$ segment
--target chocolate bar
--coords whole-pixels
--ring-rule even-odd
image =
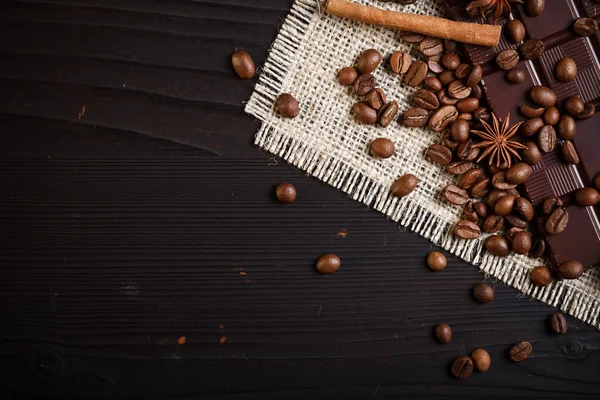
[[[543,13],[536,17],[527,16],[521,4],[512,3],[511,15],[501,17],[496,23],[504,25],[511,19],[518,19],[525,25],[526,39],[538,39],[543,41],[545,48],[543,55],[536,60],[522,60],[517,67],[526,71],[526,81],[520,84],[511,84],[506,79],[506,71],[499,69],[495,61],[497,54],[508,49],[518,49],[521,45],[513,43],[503,34],[499,45],[493,48],[470,45],[464,45],[464,52],[471,62],[482,66],[484,73],[482,84],[488,106],[498,117],[503,118],[510,112],[512,122],[528,120],[519,111],[519,106],[524,104],[535,107],[528,99],[529,89],[536,85],[546,85],[556,93],[558,106],[562,106],[564,100],[573,95],[579,95],[583,101],[592,103],[597,109],[600,105],[600,33],[590,37],[577,36],[573,29],[574,21],[581,17],[589,17],[600,21],[600,5],[591,0],[554,0],[546,3]],[[591,119],[577,121],[573,142],[580,159],[579,165],[566,164],[563,160],[559,146],[552,152],[545,154],[540,163],[532,167],[533,173],[524,185],[525,194],[536,207],[546,198],[553,195],[561,197],[569,216],[567,228],[559,234],[545,237],[549,246],[551,262],[555,265],[572,260],[580,261],[586,267],[600,265],[600,204],[593,207],[579,207],[573,203],[573,192],[579,188],[594,186],[594,180],[600,173],[600,113],[596,113]],[[466,14],[466,7],[469,1],[455,0],[445,0],[445,5],[450,17],[459,21],[486,23],[483,17],[471,18]],[[576,79],[570,82],[560,82],[555,77],[555,66],[563,57],[570,57],[576,62],[578,71]],[[537,222],[543,227],[544,217],[540,217]],[[544,235],[542,228],[539,233]]]

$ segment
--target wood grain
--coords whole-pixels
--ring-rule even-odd
[[[496,301],[477,305],[469,290],[484,278],[474,267],[451,257],[446,271],[431,273],[424,262],[430,243],[342,194],[252,146],[252,136],[259,125],[241,110],[253,84],[237,80],[227,60],[235,46],[247,47],[259,65],[292,1],[241,0],[233,1],[52,0],[0,2],[0,133],[1,234],[0,247],[0,392],[3,398],[253,399],[396,398],[597,398],[600,393],[600,334],[594,329],[569,317],[569,333],[558,337],[547,329],[552,307],[520,297],[516,290],[496,282]],[[491,370],[457,382],[448,373],[452,360],[482,346],[492,354]],[[334,275],[323,277],[314,272],[314,261],[326,251],[340,255],[343,267]],[[295,183],[299,199],[287,207],[273,199],[274,186],[283,180]],[[534,357],[519,364],[511,363],[506,354],[512,344],[525,339],[533,343]],[[455,335],[450,345],[437,344],[432,336],[433,326],[442,321],[451,325]],[[185,335],[186,344],[176,344]]]

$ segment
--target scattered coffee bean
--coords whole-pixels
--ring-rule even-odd
[[[544,239],[537,237],[533,242],[532,248],[530,252],[530,256],[537,258],[543,258],[545,254],[546,250],[546,243]]]
[[[427,63],[428,69],[432,72],[436,74],[439,74],[444,71],[444,67],[441,63],[441,54],[436,54],[438,55],[431,56],[427,58]]]
[[[545,153],[549,153],[553,151],[556,145],[557,139],[555,129],[549,125],[545,125],[539,130],[538,141],[539,148]]]
[[[280,183],[276,189],[276,196],[279,201],[284,204],[289,204],[295,201],[297,195],[296,190],[293,184],[289,183]]]
[[[483,70],[481,66],[479,65],[474,65],[472,70],[467,79],[466,84],[469,87],[476,87],[479,83],[481,80],[483,76]]]
[[[464,120],[457,120],[451,124],[451,132],[452,138],[458,142],[464,142],[468,140],[470,136],[470,126],[468,122]]]
[[[522,219],[518,216],[513,214],[509,214],[504,217],[507,222],[512,226],[520,229],[524,229],[528,227],[528,222]]]
[[[447,89],[441,89],[443,90],[439,91],[437,95],[439,100],[442,105],[455,105],[459,100],[455,98],[450,97],[447,92]]]
[[[519,43],[524,40],[525,34],[525,28],[520,20],[515,19],[508,22],[505,26],[505,32],[510,40],[515,43]]]
[[[535,60],[539,58],[545,51],[545,47],[543,41],[535,39],[526,40],[519,50],[524,59],[529,60]]]
[[[539,117],[537,118],[529,119],[520,126],[520,133],[524,136],[532,136],[536,134],[544,125],[544,121],[540,118]]]
[[[380,88],[374,88],[367,96],[367,101],[370,106],[376,110],[378,110],[382,108],[386,103],[386,96],[384,91]]]
[[[255,65],[250,55],[244,50],[238,50],[233,54],[231,58],[233,67],[238,76],[242,79],[248,79],[252,78],[255,74]]]
[[[428,67],[426,63],[420,60],[418,60],[411,65],[408,70],[404,76],[403,80],[404,84],[414,87],[419,85],[423,81],[426,76],[428,71]]]
[[[432,144],[426,152],[426,156],[427,156],[435,163],[441,165],[446,165],[450,163],[452,159],[452,153],[450,149],[443,145],[439,144]]]
[[[595,189],[591,187],[587,187],[579,189],[575,192],[575,199],[576,203],[580,206],[585,207],[595,206],[600,200],[600,193]]]
[[[360,96],[364,96],[370,93],[376,86],[376,80],[374,76],[370,74],[363,74],[358,77],[355,81],[353,85],[353,89],[355,93]]]
[[[493,235],[488,237],[485,241],[486,250],[491,254],[495,256],[501,257],[505,257],[509,255],[511,251],[510,244],[507,239],[502,236],[498,235]]]
[[[337,271],[340,267],[341,263],[339,257],[334,254],[327,254],[320,257],[317,262],[316,267],[318,271],[322,274],[330,274]]]
[[[456,205],[464,205],[469,199],[467,191],[455,185],[450,184],[445,187],[442,192],[442,196],[450,203]]]
[[[553,280],[551,272],[549,268],[545,266],[536,266],[532,271],[530,277],[533,283],[541,287],[545,287],[551,284]]]
[[[377,121],[377,110],[371,107],[368,103],[363,101],[364,102],[359,102],[354,105],[353,108],[354,113],[357,120],[365,124],[375,124]]]
[[[499,199],[509,194],[507,193],[509,192],[502,190],[494,189],[487,195],[486,199],[486,203],[492,210],[494,209],[496,204]]]
[[[473,168],[473,163],[469,161],[454,161],[456,162],[452,162],[446,166],[446,170],[450,173],[454,175],[461,175],[468,171],[469,169]]]
[[[484,178],[484,171],[479,168],[473,168],[468,171],[462,175],[458,182],[458,186],[464,189],[467,189],[473,186],[477,182]]]
[[[519,55],[516,50],[511,49],[501,51],[496,58],[496,62],[499,68],[505,70],[509,70],[513,68],[518,64],[519,60]]]
[[[455,81],[451,83],[448,87],[447,92],[450,97],[457,99],[463,99],[468,98],[471,92],[471,88],[467,86],[459,80],[455,80]]]
[[[589,102],[588,102],[584,104],[584,111],[576,117],[579,119],[582,120],[588,119],[595,115],[596,110],[594,104]]]
[[[391,122],[395,120],[399,110],[399,104],[395,101],[391,101],[381,108],[378,113],[378,120],[380,125],[385,128],[389,126]]]
[[[556,125],[559,121],[561,116],[559,110],[556,106],[552,106],[552,107],[547,108],[545,112],[544,113],[544,121],[546,125]]]
[[[498,200],[494,208],[494,212],[498,215],[503,216],[510,214],[513,211],[516,198],[512,195],[506,195]]]
[[[444,50],[443,46],[443,42],[441,39],[432,37],[427,37],[419,43],[418,48],[423,55],[427,57],[439,54]]]
[[[507,81],[514,84],[519,84],[525,81],[526,77],[526,75],[524,70],[519,68],[513,68],[507,72],[506,77]]]
[[[299,113],[299,103],[292,95],[287,93],[284,93],[279,95],[276,101],[276,108],[281,116],[285,118],[295,118]]]
[[[565,140],[562,144],[561,150],[563,157],[567,163],[576,165],[580,163],[580,159],[574,145],[572,141],[568,140]]]
[[[435,326],[435,333],[436,337],[440,343],[445,344],[446,344],[450,343],[452,336],[452,332],[450,326],[444,323],[442,323]]]
[[[468,121],[472,121],[473,119],[473,117],[471,113],[465,113],[463,112],[458,115],[457,119],[460,119]]]
[[[532,350],[532,345],[528,342],[523,341],[516,344],[510,349],[509,354],[510,359],[515,362],[519,362],[524,360],[528,358],[531,354],[533,349]]]
[[[540,162],[542,158],[542,154],[539,148],[535,142],[528,141],[523,144],[528,148],[521,150],[521,153],[523,161],[530,165],[535,165]]]
[[[491,359],[489,353],[485,350],[480,348],[475,350],[471,353],[471,358],[473,361],[475,369],[481,372],[486,372],[489,368],[491,364]]]
[[[451,371],[453,376],[458,379],[465,379],[471,376],[473,371],[473,367],[474,367],[472,359],[469,357],[464,356],[459,358],[452,363]]]
[[[577,95],[568,97],[565,103],[565,107],[568,113],[573,117],[577,117],[583,113],[585,108],[585,104],[581,98]]]
[[[530,107],[526,105],[521,105],[519,109],[521,114],[526,117],[531,119],[539,117],[543,115],[546,109],[544,107],[534,108]]]
[[[485,203],[481,202],[474,202],[473,207],[478,217],[482,218],[486,218],[488,214],[488,209]]]
[[[412,99],[414,104],[418,107],[431,111],[432,111],[440,107],[440,103],[435,93],[425,89],[418,89],[414,94]]]
[[[406,196],[412,192],[417,187],[418,183],[418,179],[415,175],[411,174],[405,174],[399,178],[392,184],[391,191],[392,195],[398,197],[402,197]]]
[[[475,211],[473,204],[474,203],[470,200],[464,205],[463,209],[463,213],[462,218],[468,220],[472,222],[479,222],[479,217]]]
[[[445,54],[444,54],[441,59],[443,66],[449,70],[453,71],[457,69],[460,64],[460,59],[455,53],[449,52]]]
[[[369,74],[376,70],[382,60],[382,56],[380,52],[375,49],[367,49],[362,53],[357,62],[357,69],[363,74]]]
[[[395,146],[393,141],[389,139],[385,138],[379,138],[372,141],[370,147],[370,154],[374,157],[385,159],[392,157],[395,152]]]
[[[457,119],[458,115],[458,111],[455,106],[448,105],[440,108],[434,112],[429,120],[429,128],[437,132],[443,131],[445,129],[453,122]]]
[[[524,7],[525,11],[529,16],[534,17],[541,15],[544,9],[545,5],[545,0],[525,0]]]
[[[405,74],[408,70],[410,66],[411,62],[411,58],[409,53],[400,51],[395,51],[390,58],[390,67],[392,71],[397,74]]]
[[[471,73],[473,70],[473,66],[469,64],[460,64],[457,68],[454,73],[454,76],[458,79],[462,80],[468,78]]]
[[[457,50],[458,46],[457,42],[453,40],[449,39],[445,39],[444,42],[444,47],[446,51],[450,52],[454,52]]]
[[[555,196],[549,196],[543,201],[542,206],[542,212],[546,215],[548,215],[552,213],[557,209],[563,206],[563,202],[562,201],[559,197]]]
[[[505,177],[508,182],[512,184],[521,184],[525,182],[530,176],[532,172],[531,167],[527,164],[523,162],[519,162],[507,170],[505,174]]]
[[[573,27],[576,34],[580,36],[590,36],[594,35],[598,32],[599,28],[598,22],[592,18],[587,18],[583,17],[585,18],[580,18],[576,20]]]
[[[584,269],[583,265],[577,261],[567,261],[560,264],[557,268],[558,275],[560,279],[578,279],[583,275]]]
[[[481,303],[488,303],[494,300],[494,290],[489,284],[485,283],[478,283],[473,289],[473,294],[476,299]]]
[[[558,208],[552,212],[545,225],[546,231],[549,235],[556,235],[562,232],[567,227],[569,218],[568,212],[562,208]]]
[[[403,116],[403,122],[405,126],[412,127],[423,127],[427,124],[429,119],[429,115],[428,111],[422,108],[416,107],[418,108],[413,108],[406,111]]]
[[[444,269],[447,265],[447,259],[443,253],[434,251],[435,252],[430,252],[427,258],[427,263],[430,269],[434,271],[438,272]]]
[[[473,97],[468,97],[457,102],[456,106],[457,110],[461,113],[471,113],[475,111],[479,106],[480,103],[478,99]],[[472,118],[472,114],[467,114],[469,115],[471,119]]]
[[[474,147],[474,142],[470,139],[465,142],[462,142],[456,150],[457,157],[461,160],[473,161],[477,158],[480,152],[479,148]]]
[[[489,191],[489,186],[491,182],[491,178],[486,178],[474,184],[471,188],[471,195],[474,197],[478,198],[482,198],[488,195]]]
[[[480,107],[474,111],[473,114],[475,119],[479,121],[488,121],[490,118],[490,114],[488,110],[484,107]]]
[[[444,70],[443,72],[439,74],[438,78],[440,81],[443,87],[447,86],[454,81],[455,81],[455,76],[453,72],[452,71]]]
[[[567,332],[568,328],[567,322],[564,316],[560,313],[557,313],[553,314],[550,320],[550,324],[553,331],[558,334],[564,334]]]
[[[478,225],[470,221],[466,220],[460,220],[455,226],[453,231],[454,235],[460,238],[470,240],[479,238],[482,234]]]
[[[358,76],[357,72],[354,68],[350,67],[344,67],[338,72],[338,76],[339,82],[343,85],[349,86],[353,85],[356,80]]]
[[[410,32],[401,32],[400,37],[404,42],[412,44],[416,44],[421,42],[427,36],[419,34]]]
[[[425,78],[423,82],[423,85],[428,89],[432,91],[437,92],[443,89],[441,82],[437,78],[430,76],[426,78]]]
[[[575,62],[572,58],[566,57],[559,61],[556,67],[556,76],[559,81],[564,82],[569,82],[574,80],[576,76],[577,72],[577,66]]]
[[[504,224],[504,218],[501,216],[493,214],[489,215],[488,215],[484,221],[483,226],[483,231],[487,233],[495,233],[501,230]]]
[[[545,86],[535,86],[531,88],[529,94],[532,101],[537,104],[544,107],[550,107],[556,105],[556,96],[554,92],[549,88]]]
[[[477,86],[473,86],[472,89],[471,96],[478,99],[479,100],[483,99],[482,98],[483,93],[480,85],[475,85]]]
[[[516,254],[527,254],[531,250],[532,244],[531,236],[527,231],[516,232],[513,237],[512,242],[513,249]]]
[[[506,173],[504,170],[493,175],[492,180],[492,186],[497,189],[502,190],[507,190],[516,188],[517,185],[512,183],[508,182],[506,178]]]
[[[534,210],[533,206],[530,201],[522,197],[520,197],[515,200],[515,208],[518,213],[524,221],[531,221],[534,216]]]

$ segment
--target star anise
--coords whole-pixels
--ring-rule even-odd
[[[518,129],[523,122],[520,122],[510,127],[510,114],[501,122],[492,112],[492,126],[482,120],[485,131],[473,130],[470,131],[485,140],[473,146],[475,148],[486,148],[477,161],[478,162],[489,156],[489,162],[490,166],[495,160],[495,165],[499,168],[503,161],[509,168],[512,164],[512,155],[521,161],[521,157],[516,150],[520,149],[526,149],[526,146],[518,142],[509,139],[517,133]]]
[[[523,3],[523,0],[476,0],[469,3],[466,8],[467,14],[472,17],[481,16],[486,18],[489,14],[493,14],[493,23],[495,24],[501,15],[510,13],[511,8],[510,3]]]

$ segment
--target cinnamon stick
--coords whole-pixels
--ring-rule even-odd
[[[494,25],[458,22],[436,17],[393,11],[384,10],[358,4],[345,0],[329,0],[326,7],[326,13],[374,25],[379,25],[387,27],[444,39],[451,39],[459,42],[494,47],[498,45],[501,33],[501,27]]]

